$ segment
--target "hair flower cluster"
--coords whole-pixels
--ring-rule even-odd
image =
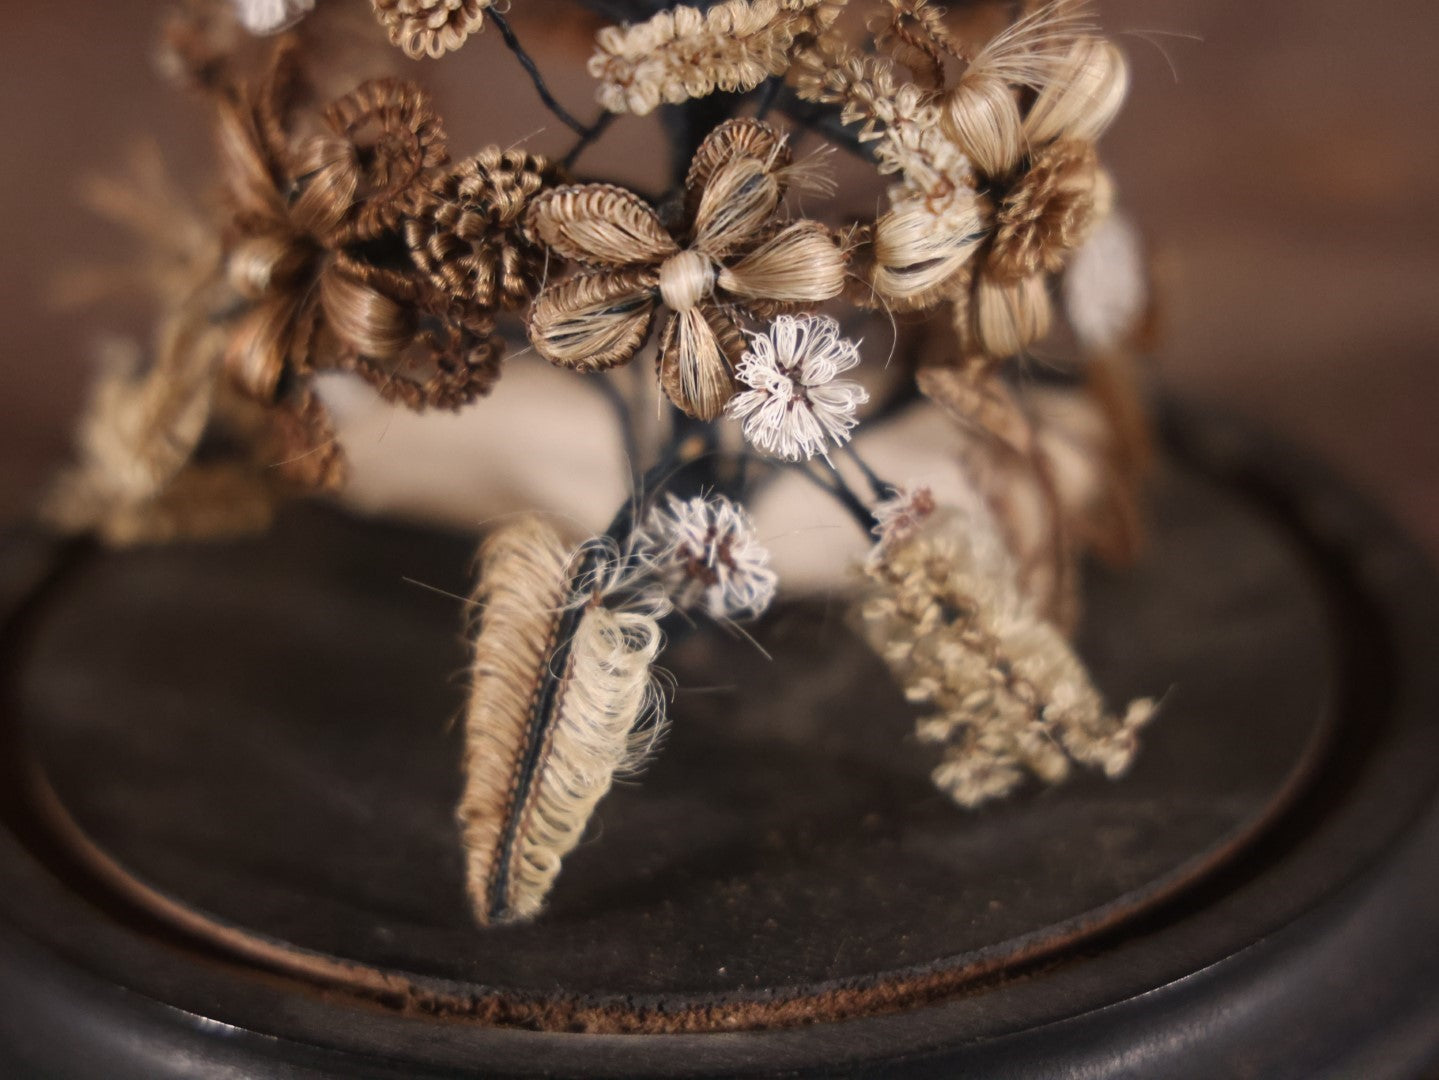
[[[623,24],[600,29],[588,67],[603,111],[587,124],[560,104],[522,34],[554,13],[482,0],[371,0],[362,20],[411,58],[440,58],[494,22],[484,46],[511,53],[568,146],[555,161],[516,144],[455,157],[427,91],[372,69],[338,0],[185,0],[166,22],[164,67],[211,103],[220,154],[216,212],[188,211],[155,163],[137,158],[134,182],[92,189],[96,209],[151,241],[139,268],[85,268],[91,293],[146,281],[161,304],[152,345],[117,349],[81,422],[75,464],[58,478],[42,510],[48,523],[116,546],[262,529],[285,500],[342,484],[347,468],[318,380],[329,372],[361,379],[382,402],[418,410],[475,405],[497,381],[504,342],[525,336],[542,360],[579,374],[629,364],[655,338],[656,377],[594,379],[573,399],[540,361],[533,388],[478,416],[464,434],[469,463],[431,462],[466,499],[559,494],[536,470],[562,459],[570,505],[545,505],[557,522],[589,521],[607,487],[630,494],[583,542],[536,513],[496,514],[479,554],[459,821],[475,920],[487,925],[534,918],[611,784],[639,770],[659,745],[668,679],[659,667],[668,637],[765,614],[777,595],[777,570],[746,508],[801,550],[780,552],[790,588],[837,588],[844,545],[799,491],[834,503],[870,543],[852,594],[852,623],[920,716],[916,736],[937,750],[933,782],[963,808],[1007,795],[1030,775],[1053,784],[1081,765],[1120,776],[1156,706],[1147,698],[1109,709],[1067,638],[1077,622],[1081,557],[1132,558],[1144,534],[1139,495],[1151,456],[1136,362],[1150,308],[1142,247],[1118,216],[1095,146],[1128,89],[1124,60],[1087,17],[1087,0],[1038,0],[945,12],[927,0],[873,0],[868,20],[844,18],[849,0],[734,0],[597,4]],[[578,164],[619,113],[648,114],[663,106],[673,189],[650,201]],[[849,153],[873,187],[798,215],[785,210],[789,192],[825,186],[765,116],[784,115],[800,136]],[[1061,297],[1077,355],[1042,381],[1000,364],[1046,333],[1054,297]],[[892,361],[855,375],[865,321],[945,304],[942,318],[889,319]],[[590,424],[613,419],[617,454],[598,453]],[[318,7],[302,30],[265,45],[247,35],[281,32]],[[935,487],[895,485],[897,470],[922,470]],[[1012,9],[1010,26],[991,36],[1000,7]],[[798,467],[754,467],[760,454]]]

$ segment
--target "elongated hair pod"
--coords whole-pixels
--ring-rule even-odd
[[[538,517],[526,517],[494,534],[481,549],[479,583],[473,597],[480,606],[465,734],[465,785],[458,811],[467,862],[467,884],[475,916],[482,925],[526,920],[538,914],[568,852],[576,846],[596,806],[616,777],[637,771],[656,745],[663,711],[651,670],[662,643],[655,607],[619,601],[623,577],[603,570],[613,553],[594,543],[570,552],[553,529]]]

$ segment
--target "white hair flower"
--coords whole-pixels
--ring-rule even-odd
[[[778,577],[769,566],[769,553],[755,538],[752,522],[744,508],[722,496],[696,497],[685,500],[669,494],[663,507],[655,506],[647,519],[638,546],[678,609],[701,607],[715,619],[760,615],[773,600]]]
[[[250,32],[258,35],[276,33],[296,23],[314,8],[315,0],[231,0],[240,23]]]
[[[868,393],[856,382],[835,378],[859,364],[858,344],[840,336],[838,321],[826,316],[778,316],[766,333],[750,335],[749,347],[736,368],[736,378],[751,389],[737,394],[727,406],[727,415],[742,422],[745,438],[762,451],[792,462],[827,453],[828,445],[846,443],[856,422],[856,408],[868,400]]]

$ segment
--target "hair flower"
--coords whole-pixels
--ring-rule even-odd
[[[859,364],[858,345],[840,335],[838,321],[826,316],[778,316],[766,333],[753,335],[736,371],[738,380],[751,388],[734,396],[727,407],[727,415],[741,422],[746,439],[766,453],[792,462],[827,453],[828,445],[846,443],[857,421],[856,408],[868,400],[868,394],[858,383],[835,377]]]
[[[630,361],[648,337],[660,302],[673,312],[660,336],[659,377],[667,396],[687,414],[706,420],[717,418],[734,391],[733,369],[745,347],[735,313],[765,314],[838,296],[844,285],[845,257],[831,230],[812,220],[784,222],[776,216],[794,170],[785,140],[766,124],[743,118],[719,125],[698,148],[685,183],[686,205],[682,227],[671,233],[648,204],[623,188],[600,184],[559,187],[536,198],[529,213],[530,230],[557,254],[586,268],[580,274],[542,289],[530,312],[530,338],[537,351],[554,364],[582,371],[604,370]]]
[[[760,615],[773,600],[778,578],[769,565],[769,551],[756,540],[752,523],[746,510],[722,495],[682,499],[668,493],[664,506],[654,507],[637,538],[635,546],[665,588],[671,602],[681,610],[701,607],[715,620]]]
[[[487,394],[498,377],[503,341],[493,333],[494,306],[523,302],[514,295],[533,279],[532,256],[518,237],[523,200],[554,174],[543,160],[491,150],[450,169],[445,133],[425,91],[392,77],[368,81],[320,110],[315,135],[296,137],[296,44],[282,38],[265,77],[254,89],[242,87],[219,101],[219,121],[230,223],[226,238],[225,271],[238,311],[222,364],[231,381],[249,398],[287,413],[302,442],[292,460],[320,487],[339,484],[341,459],[324,409],[308,388],[309,376],[324,369],[355,373],[386,399],[413,409],[457,408]],[[475,201],[495,214],[471,231]]]

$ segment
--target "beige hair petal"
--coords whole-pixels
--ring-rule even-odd
[[[259,402],[273,402],[288,359],[298,307],[297,301],[288,297],[277,297],[257,303],[240,317],[226,344],[223,362],[225,372],[231,381]]]
[[[532,306],[529,319],[529,336],[537,352],[552,363],[581,371],[600,371],[629,361],[648,336],[654,315],[659,276],[651,271],[594,271],[545,288]]]
[[[979,198],[969,191],[960,191],[950,198],[950,208],[939,216],[920,200],[906,200],[879,218],[874,227],[873,242],[874,266],[870,278],[875,291],[893,306],[902,309],[923,309],[947,294],[956,275],[961,273],[988,236],[988,227]]]
[[[713,173],[700,198],[695,217],[695,246],[716,261],[722,260],[754,240],[778,209],[783,192],[781,183],[765,162],[749,157],[737,157],[723,164]]]
[[[542,194],[534,200],[528,215],[529,228],[540,240],[562,257],[593,267],[621,268],[651,264],[676,253],[679,249],[650,206],[636,195],[620,187],[603,183],[558,188]]]
[[[742,299],[785,303],[810,303],[830,299],[843,291],[846,268],[846,258],[834,235],[818,222],[803,220],[791,224],[742,259],[721,271],[717,282],[722,289]]]
[[[716,126],[703,141],[695,153],[685,180],[686,193],[692,216],[712,177],[720,167],[738,158],[748,158],[762,163],[783,182],[784,172],[792,162],[792,155],[786,138],[768,124],[751,118],[732,118]]]
[[[1027,147],[1016,89],[997,75],[978,73],[966,77],[945,96],[940,115],[942,129],[966,155],[981,173],[987,176],[1002,176],[1010,172],[1021,160]]]
[[[1064,59],[1057,63],[1025,118],[1024,131],[1030,142],[1038,144],[1063,137],[1093,142],[1098,139],[1114,119],[1127,94],[1129,82],[1128,66],[1122,52],[1108,39],[1087,35],[1076,39]]]
[[[331,331],[348,346],[361,355],[381,359],[397,356],[413,339],[415,332],[415,312],[412,307],[386,295],[332,266],[320,275],[319,298]]]
[[[978,279],[969,306],[956,305],[956,322],[962,341],[979,348],[990,357],[1001,358],[1016,355],[1048,333],[1052,319],[1052,305],[1043,274],[1035,274],[1015,282],[1000,282],[984,274]]]
[[[659,375],[662,388],[673,403],[688,415],[706,421],[717,419],[734,393],[734,368],[744,350],[743,336],[728,316],[711,304],[701,304],[673,316],[666,325],[661,341],[659,357]]]
[[[224,100],[217,102],[215,114],[220,173],[224,179],[226,196],[237,215],[272,221],[284,220],[287,209],[261,150],[263,144],[260,132],[252,115],[235,102]]]
[[[940,115],[941,125],[986,176],[1001,176],[1011,171],[1022,159],[1033,136],[1022,121],[1016,92],[1021,88],[1039,89],[1054,80],[1058,71],[1067,71],[1066,63],[1077,40],[1091,28],[1082,0],[1051,0],[1004,29],[977,52],[956,85],[945,94]]]

